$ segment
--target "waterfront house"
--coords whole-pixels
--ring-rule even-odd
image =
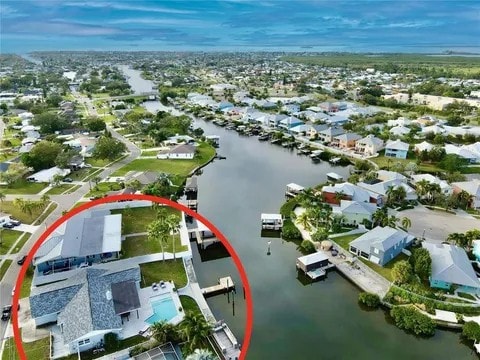
[[[424,241],[421,245],[427,249],[432,260],[432,269],[430,279],[430,287],[450,290],[454,286],[458,292],[471,292],[478,293],[480,289],[480,282],[464,249],[455,245],[447,244],[432,243]]]
[[[327,185],[322,187],[322,197],[324,201],[330,204],[340,204],[340,200],[349,200],[361,202],[371,202],[371,196],[369,192],[363,189],[356,185],[347,182],[331,185]]]
[[[271,127],[278,127],[280,124],[280,122],[288,118],[288,116],[283,114],[274,114],[269,116],[268,123]]]
[[[415,237],[402,230],[389,227],[382,227],[378,226],[354,240],[349,244],[349,251],[354,254],[372,262],[378,265],[383,266],[393,259],[402,252],[402,250],[411,244]]]
[[[474,209],[480,209],[480,180],[474,179],[469,181],[455,182],[451,184],[453,188],[453,193],[457,194],[464,191],[470,195],[470,199],[468,205],[470,207]]]
[[[324,269],[328,268],[329,264],[328,257],[325,253],[321,252],[316,252],[311,254],[299,257],[296,261],[296,268],[303,271],[307,275],[311,278],[314,279],[325,275],[326,273]]]
[[[365,183],[367,182],[360,182],[356,185],[373,194],[377,194],[380,201],[378,205],[385,203],[387,197],[388,190],[391,188],[403,187],[406,192],[406,196],[405,200],[410,201],[417,200],[418,196],[413,188],[403,181],[399,179],[391,179],[384,181],[380,181]]]
[[[296,134],[304,136],[310,133],[311,125],[301,124],[303,125],[298,125],[293,127],[289,130],[291,134]]]
[[[157,158],[160,159],[183,159],[190,160],[194,158],[195,152],[196,151],[194,146],[187,144],[182,144],[174,147],[170,149],[162,150],[157,154]]]
[[[398,140],[393,141],[389,140],[391,141],[388,141],[385,147],[385,156],[390,157],[404,159],[406,160],[409,147],[409,144]]]
[[[340,206],[333,206],[333,214],[343,215],[343,222],[346,224],[354,225],[361,224],[365,220],[372,221],[372,217],[373,213],[377,210],[377,206],[375,204],[357,201],[341,200],[340,202]]]
[[[94,263],[117,259],[121,249],[121,230],[122,214],[110,214],[110,210],[96,210],[94,211],[85,211],[76,215],[67,221],[64,227],[63,233],[57,233],[46,240],[40,247],[34,257],[33,262],[39,275],[57,271],[63,271]]]
[[[453,187],[444,180],[442,180],[437,177],[430,174],[417,174],[415,175],[411,175],[410,177],[413,184],[416,185],[421,181],[426,181],[429,183],[434,184],[438,184],[443,194],[448,195],[452,194],[453,190]]]
[[[372,134],[370,134],[365,137],[356,141],[355,146],[355,151],[366,156],[370,156],[375,154],[382,150],[384,146],[384,141],[376,137]]]
[[[320,132],[325,130],[329,128],[330,127],[326,124],[315,124],[311,126],[309,134],[310,138],[315,138],[318,134]]]
[[[295,117],[291,116],[288,117],[284,119],[279,122],[278,127],[283,129],[288,130],[292,128],[300,125],[304,125],[304,122]]]
[[[354,148],[357,140],[361,139],[363,137],[355,133],[344,133],[333,138],[332,145],[342,149]]]
[[[290,183],[286,185],[286,190],[285,195],[288,197],[294,197],[304,192],[305,188],[302,186],[295,183]]]
[[[56,344],[52,347],[55,355],[67,355],[85,351],[105,343],[104,338],[107,333],[116,333],[121,340],[125,337],[122,331],[125,323],[129,321],[129,315],[137,319],[140,306],[139,292],[141,276],[139,265],[133,265],[121,269],[108,267],[106,263],[94,268],[83,268],[67,279],[39,287],[33,287],[29,298],[31,315],[37,327],[46,324],[56,323],[52,329],[53,340]]]
[[[330,127],[326,129],[318,132],[317,131],[318,136],[317,134],[319,140],[325,143],[329,143],[332,142],[334,137],[342,134],[345,133],[344,129],[341,127]]]

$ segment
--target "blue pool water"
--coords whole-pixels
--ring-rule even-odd
[[[172,297],[167,297],[155,301],[151,301],[151,304],[154,314],[145,320],[147,323],[152,324],[162,321],[162,320],[169,321],[177,315],[177,310],[173,301]]]

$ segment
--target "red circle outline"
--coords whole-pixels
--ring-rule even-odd
[[[26,259],[20,270],[16,283],[12,303],[12,323],[15,343],[21,360],[27,360],[26,355],[24,350],[18,325],[18,306],[20,289],[29,265],[32,261],[34,255],[42,244],[52,232],[64,222],[75,215],[96,205],[125,200],[146,200],[170,206],[185,213],[201,222],[215,233],[232,258],[239,272],[245,293],[246,304],[247,311],[245,333],[239,360],[244,360],[250,343],[253,324],[253,307],[251,295],[251,290],[245,270],[241,261],[234,249],[224,235],[209,221],[200,214],[177,202],[164,198],[149,195],[133,194],[127,194],[123,195],[114,195],[91,201],[74,208],[51,224],[46,231],[42,234],[29,251]]]

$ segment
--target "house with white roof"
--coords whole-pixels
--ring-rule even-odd
[[[430,152],[434,147],[435,146],[426,141],[423,141],[423,142],[416,144],[415,143],[414,150],[417,154],[418,153],[425,151]]]
[[[355,146],[355,151],[362,154],[366,156],[370,156],[375,154],[382,150],[384,146],[384,141],[376,137],[372,134],[370,134],[365,137],[356,141]]]
[[[421,131],[423,134],[432,133],[436,135],[439,134],[443,134],[447,131],[444,128],[436,124],[433,125],[424,127],[423,127]]]
[[[157,155],[157,159],[163,159],[190,160],[194,158],[196,150],[194,146],[189,144],[181,144],[171,148],[159,151]]]
[[[412,121],[409,119],[402,117],[397,118],[399,119],[395,119],[389,120],[387,122],[387,126],[391,127],[400,126],[408,126],[410,125]]]
[[[451,144],[445,144],[444,148],[446,154],[454,154],[466,160],[470,163],[475,163],[480,162],[480,156],[477,154],[473,152],[466,147],[462,145],[463,146],[458,146]]]
[[[395,180],[399,180],[406,183],[407,181],[407,177],[402,174],[399,173],[394,171],[382,170],[378,170],[376,171],[377,175],[377,179],[384,181]]]
[[[349,251],[354,254],[378,265],[383,266],[400,254],[402,250],[411,244],[415,237],[402,230],[389,227],[382,227],[378,226],[354,240],[349,245]]]
[[[422,246],[428,250],[432,261],[432,269],[430,279],[430,287],[450,290],[454,285],[458,291],[476,293],[480,293],[480,282],[464,249],[451,244],[443,244],[426,242],[422,242]]]
[[[448,195],[452,194],[453,190],[453,187],[444,180],[442,180],[437,177],[430,174],[415,174],[417,175],[412,175],[410,176],[411,180],[414,185],[421,181],[426,181],[432,184],[438,184],[443,194]]]
[[[61,169],[55,166],[51,168],[42,170],[27,177],[27,181],[45,183],[50,183],[54,181],[55,176],[59,176],[64,177],[71,173],[70,169]]]
[[[401,137],[410,133],[410,129],[404,126],[400,125],[401,126],[396,126],[391,128],[389,131],[392,135]]]
[[[67,221],[63,230],[63,234],[55,234],[46,240],[35,254],[32,265],[36,266],[36,272],[41,275],[45,273],[72,269],[86,263],[90,264],[118,258],[121,247],[121,228],[122,214],[110,214],[109,210],[83,211]]]
[[[480,180],[476,179],[472,179],[474,180],[459,182],[454,182],[451,184],[453,188],[453,193],[457,194],[464,191],[470,195],[469,207],[476,209],[480,209]]]
[[[343,215],[344,223],[354,225],[361,224],[365,220],[372,221],[372,217],[373,213],[377,210],[377,206],[375,204],[364,202],[345,200],[340,200],[340,206],[336,206],[332,207],[334,215],[335,214]]]
[[[401,141],[399,140],[394,140],[396,141],[389,140],[391,141],[388,141],[385,147],[385,156],[390,157],[404,159],[406,160],[409,147],[409,144]]]

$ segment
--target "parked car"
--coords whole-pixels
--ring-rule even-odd
[[[8,321],[10,319],[11,315],[12,306],[10,305],[6,305],[2,310],[2,315],[1,320],[4,321]]]
[[[16,226],[11,223],[11,222],[7,222],[3,224],[2,227],[4,228],[11,229],[15,227]]]
[[[66,178],[64,178],[63,181],[68,183],[72,183],[73,181],[73,179],[68,177]]]
[[[11,217],[9,222],[13,225],[16,226],[22,225],[21,224],[21,222],[19,220],[12,218]]]
[[[17,264],[19,265],[23,265],[27,257],[28,256],[24,255],[18,260],[17,259]]]

